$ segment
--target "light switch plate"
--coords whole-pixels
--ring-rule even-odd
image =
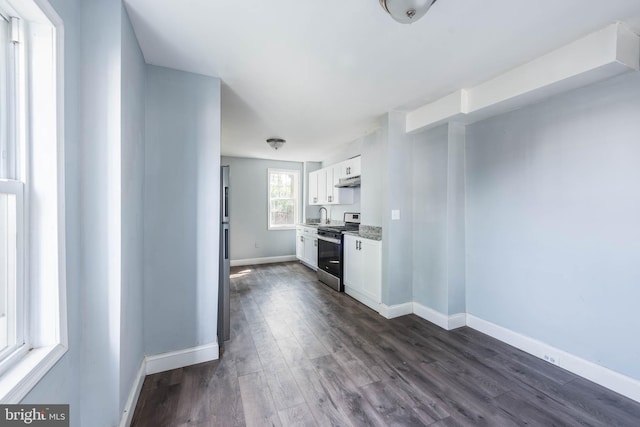
[[[400,210],[392,210],[391,213],[391,219],[394,220],[400,220]]]

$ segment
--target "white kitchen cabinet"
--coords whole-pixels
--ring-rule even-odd
[[[337,205],[344,204],[352,204],[354,199],[354,190],[351,188],[336,188],[335,185],[339,183],[342,166],[339,164],[331,167],[331,180],[329,184],[331,195],[329,202],[329,204],[333,204]]]
[[[347,160],[341,163],[341,178],[349,178],[361,175],[361,158],[362,157],[358,156]]]
[[[350,235],[345,235],[344,240],[344,270],[343,279],[345,288],[345,292],[364,304],[377,311],[380,311],[381,297],[381,242]]]
[[[319,171],[309,172],[308,199],[309,205],[316,205],[321,204],[318,193],[319,177]]]
[[[313,227],[307,227],[300,225],[296,229],[296,257],[307,266],[315,270],[317,269],[317,257],[318,253],[317,236],[317,228]]]
[[[329,191],[328,180],[333,178],[329,178],[328,175],[329,170],[325,168],[318,171],[317,179],[318,183],[318,202],[321,206],[329,203]]]
[[[303,260],[304,258],[305,251],[304,236],[301,231],[296,233],[296,256],[298,260]]]
[[[318,240],[316,236],[306,235],[304,245],[305,243],[305,262],[310,266],[315,269],[317,269]]]
[[[349,188],[335,188],[335,185],[338,183],[344,168],[342,163],[316,171],[309,173],[309,205],[328,205],[353,204],[353,189]]]

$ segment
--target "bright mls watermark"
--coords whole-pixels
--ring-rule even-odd
[[[0,405],[0,427],[21,426],[56,427],[69,427],[69,405],[21,405]]]

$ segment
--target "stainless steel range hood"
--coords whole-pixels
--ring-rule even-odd
[[[344,178],[340,179],[338,183],[334,186],[337,188],[349,188],[360,187],[361,183],[361,177],[359,176],[353,176],[355,177]]]

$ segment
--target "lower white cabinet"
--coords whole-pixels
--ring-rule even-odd
[[[344,270],[343,279],[345,288],[345,292],[364,304],[377,311],[380,311],[381,297],[381,242],[350,235],[344,235]]]
[[[314,227],[296,226],[296,257],[308,266],[317,270],[318,243],[317,242],[317,229]]]

